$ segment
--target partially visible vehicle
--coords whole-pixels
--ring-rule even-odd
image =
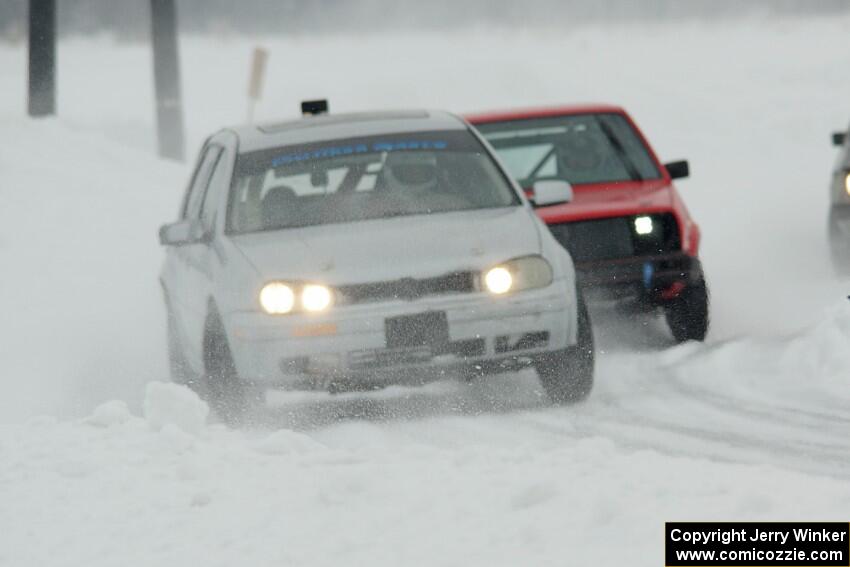
[[[174,380],[195,386],[224,416],[237,420],[259,393],[269,388],[343,390],[443,377],[450,370],[473,376],[534,365],[549,397],[556,402],[579,401],[589,394],[593,381],[593,341],[589,319],[569,254],[559,245],[474,129],[461,119],[447,113],[418,111],[316,116],[283,123],[221,130],[207,140],[201,152],[177,221],[161,227],[160,240],[168,248],[161,276],[167,311],[171,367]],[[559,203],[570,197],[567,183],[541,185],[539,198]]]
[[[584,290],[589,294],[594,292],[647,309],[663,308],[671,333],[677,341],[704,340],[709,326],[709,295],[699,256],[700,228],[689,214],[672,181],[689,175],[689,162],[679,161],[662,165],[636,124],[622,108],[608,105],[579,105],[493,112],[466,116],[496,151],[502,162],[534,202],[536,185],[549,180],[568,181],[573,188],[574,198],[568,203],[546,206],[537,201],[537,211],[556,237],[571,253]]]
[[[850,132],[833,132],[832,137],[833,145],[840,148],[833,168],[830,186],[830,207],[828,223],[828,232],[830,249],[833,265],[837,273],[844,275],[850,275],[850,144],[848,140]]]

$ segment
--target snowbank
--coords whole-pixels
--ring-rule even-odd
[[[672,350],[664,357],[680,376],[687,376],[690,382],[723,382],[731,388],[746,388],[764,394],[774,393],[786,399],[806,400],[812,407],[830,406],[830,402],[846,399],[850,384],[850,302],[844,301],[821,313],[821,321],[798,334],[786,338],[758,339],[748,338],[720,344],[713,348],[689,351],[683,356]],[[729,392],[740,395],[742,391]]]
[[[644,447],[679,455],[690,455],[738,462],[763,463],[822,474],[850,477],[850,402],[846,394],[850,387],[850,304],[846,300],[818,313],[821,321],[800,332],[783,337],[744,338],[706,345],[688,344],[659,353],[647,353],[624,359],[617,357],[603,358],[602,379],[590,402],[578,414],[577,426],[583,431],[603,433],[631,447]]]
[[[203,432],[209,412],[209,406],[199,398],[197,394],[187,387],[176,384],[156,382],[152,382],[147,385],[144,406],[144,415],[149,424],[155,429],[159,430],[167,426],[172,425],[190,434],[197,435]]]
[[[84,420],[84,423],[100,427],[110,427],[123,424],[132,419],[133,417],[126,403],[122,400],[111,400],[96,407],[92,414]]]

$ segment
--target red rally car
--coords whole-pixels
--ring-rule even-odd
[[[533,201],[535,183],[549,180],[568,181],[574,194],[570,202],[537,208],[538,213],[556,237],[572,254],[583,290],[589,295],[602,295],[650,309],[662,308],[676,341],[704,340],[709,324],[708,292],[699,258],[700,228],[691,217],[673,184],[673,179],[688,177],[688,161],[662,164],[632,119],[622,108],[608,105],[576,106],[499,111],[465,116],[495,149],[503,163]]]

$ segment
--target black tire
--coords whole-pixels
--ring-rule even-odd
[[[591,322],[585,301],[581,293],[577,291],[578,324],[576,345],[565,349],[540,355],[534,364],[543,387],[552,402],[559,404],[570,404],[584,401],[589,395],[593,387],[595,354]]]
[[[665,318],[675,340],[680,343],[688,341],[704,341],[709,325],[709,295],[704,279],[689,284],[680,295],[665,306]]]
[[[214,319],[208,324],[204,337],[204,366],[203,395],[213,410],[224,422],[230,425],[238,425],[243,423],[248,415],[251,401],[248,385],[239,379],[224,330],[218,320]]]

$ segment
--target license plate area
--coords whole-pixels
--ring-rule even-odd
[[[447,317],[445,311],[431,311],[424,313],[394,317],[385,319],[385,329],[386,345],[388,349],[413,348],[427,346],[437,350],[449,342],[449,335]]]

